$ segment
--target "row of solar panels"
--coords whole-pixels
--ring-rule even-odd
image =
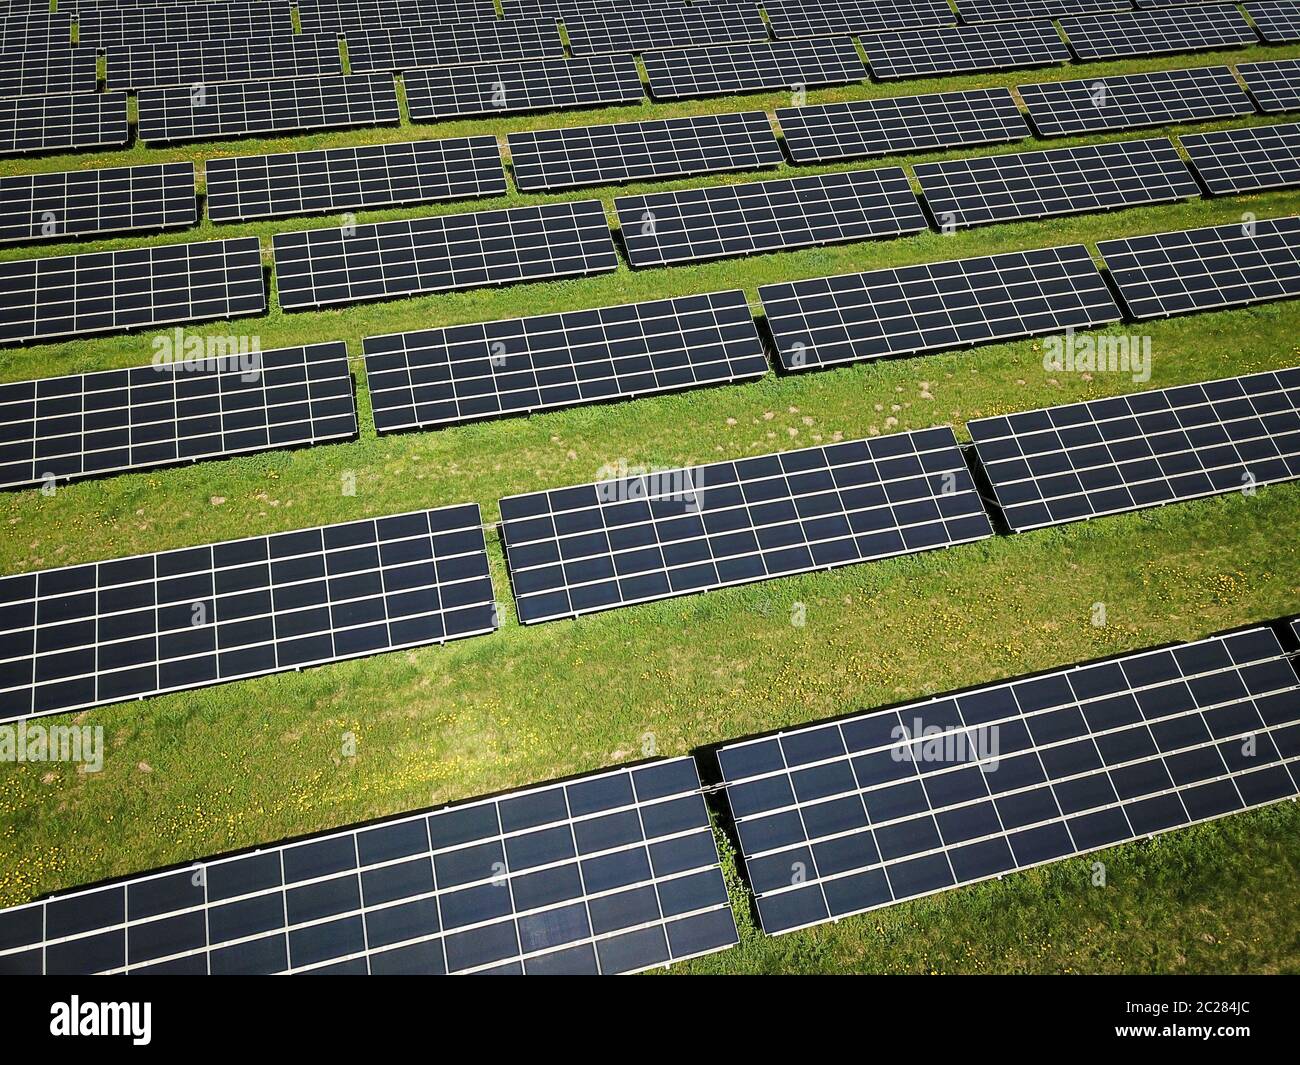
[[[1287,799],[1300,795],[1300,680],[1295,661],[1300,620],[1127,654],[723,745],[700,762],[716,765],[762,929],[776,935]],[[402,973],[607,974],[633,972],[727,949],[739,940],[696,758],[687,756],[616,769],[148,873],[0,911],[0,974]]]

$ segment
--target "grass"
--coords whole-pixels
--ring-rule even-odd
[[[677,755],[721,740],[1300,611],[1300,486],[1287,485],[824,573],[808,575],[526,629],[514,622],[499,544],[489,537],[494,581],[505,606],[503,630],[489,637],[89,711],[76,719],[104,727],[109,749],[101,774],[33,764],[0,766],[0,905],[98,879],[658,754]],[[491,522],[501,495],[593,479],[608,464],[671,466],[914,428],[984,415],[1296,364],[1300,303],[1284,303],[1143,324],[1153,343],[1153,380],[1045,372],[1040,343],[1024,341],[794,376],[773,374],[756,383],[383,438],[374,436],[362,366],[356,361],[363,432],[354,442],[134,474],[0,497],[0,572],[8,573],[455,502],[478,501]],[[744,929],[740,948],[681,968],[693,972],[910,971],[1294,971],[1300,968],[1300,814],[1289,804],[1107,852],[1108,888],[1090,887],[1091,856],[782,938],[761,937],[730,859]],[[282,314],[201,329],[256,333],[264,347],[343,338],[357,357],[364,335],[739,287],[758,309],[757,287],[768,282],[1200,225],[1295,213],[1300,194],[1277,192],[801,251],[553,283],[430,296],[318,313]],[[782,106],[782,96],[761,96],[195,146],[4,162],[0,174],[262,152]],[[0,380],[138,364],[149,359],[149,337],[135,334],[0,352]],[[228,236],[274,232],[340,223],[336,215],[1,251],[8,258]],[[813,91],[810,102],[1081,76],[1074,68]],[[1300,55],[1300,49],[1260,49],[1086,66],[1089,75]],[[360,222],[553,200],[512,192],[500,200],[357,213]],[[734,175],[570,193],[598,198],[768,176]],[[1107,604],[1107,626],[1090,624],[1095,602]],[[869,163],[907,165],[953,152]],[[1048,147],[1034,140],[981,153]],[[344,755],[344,735],[356,735],[356,756]]]

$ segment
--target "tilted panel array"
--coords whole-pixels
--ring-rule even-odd
[[[957,20],[946,0],[764,0],[764,6],[773,34],[777,39],[812,38],[837,34],[860,34],[883,30],[950,26]]]
[[[886,79],[1021,68],[1062,63],[1069,59],[1069,52],[1052,24],[1045,22],[1004,23],[871,34],[860,38],[874,77]]]
[[[1300,60],[1282,60],[1268,62],[1239,64],[1236,69],[1263,112],[1282,112],[1300,110]]]
[[[821,39],[728,45],[691,49],[669,49],[647,52],[643,59],[648,77],[651,96],[657,99],[676,99],[775,89],[795,89],[850,83],[865,80],[867,71],[850,37],[834,37]]]
[[[110,48],[106,59],[107,85],[110,90],[134,90],[159,86],[208,84],[344,74],[337,38],[323,36],[298,36],[289,38],[188,41],[125,45]]]
[[[0,154],[83,149],[126,145],[129,137],[128,99],[125,93],[0,98]]]
[[[1179,139],[1195,170],[1213,194],[1224,195],[1300,185],[1300,124],[1288,124],[1246,127],[1184,136]]]
[[[350,67],[353,73],[390,72],[423,67],[437,67],[507,60],[564,58],[563,44],[554,20],[513,20],[494,23],[472,23],[424,26],[383,30],[372,29],[348,35],[347,41]]]
[[[100,48],[172,41],[225,40],[244,40],[257,37],[276,37],[285,40],[294,34],[289,0],[249,0],[249,2],[213,2],[182,4],[159,7],[129,7],[81,11],[78,15],[78,46]]]
[[[1054,19],[1063,16],[1131,10],[1134,5],[1128,0],[956,0],[957,10],[962,22],[975,23],[1029,19]]]
[[[564,22],[573,55],[625,52],[639,52],[650,49],[768,40],[768,34],[757,3],[712,2],[685,8],[652,8],[602,11],[566,16]]]
[[[350,38],[357,32],[365,33],[369,30],[423,25],[495,21],[496,13],[492,0],[296,0],[302,33],[346,34]]]
[[[1254,23],[1256,28],[1265,41],[1271,43],[1289,43],[1300,42],[1300,3],[1295,0],[1257,0],[1242,5]]]
[[[1237,47],[1258,43],[1259,38],[1234,5],[1199,5],[1061,19],[1061,25],[1072,51],[1080,60],[1098,60]]]
[[[97,88],[97,57],[91,49],[65,48],[34,53],[6,48],[0,49],[0,97],[35,96],[47,96],[78,93],[85,94],[95,93]]]

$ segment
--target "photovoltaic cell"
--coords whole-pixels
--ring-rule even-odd
[[[185,85],[144,89],[138,95],[138,133],[146,144],[269,133],[388,124],[397,124],[401,118],[392,76],[355,74],[348,76],[223,83],[205,86],[200,94]]]
[[[208,159],[206,166],[208,216],[215,222],[236,221],[356,208],[372,208],[505,194],[506,183],[496,141],[492,136],[472,137],[325,149],[280,154]]]
[[[411,68],[477,64],[489,61],[564,58],[563,44],[555,20],[512,20],[493,23],[469,23],[389,29],[370,29],[347,36],[349,62],[353,73],[406,70]]]
[[[1079,80],[1023,85],[1017,87],[1039,134],[1049,136],[1124,129],[1238,116],[1253,113],[1254,107],[1226,65],[1183,70],[1162,71]]]
[[[1257,30],[1267,43],[1292,43],[1300,41],[1300,4],[1293,0],[1256,0],[1242,5],[1254,23]]]
[[[472,214],[448,215],[359,226],[351,230],[328,229],[276,234],[273,241],[280,306],[287,310],[497,284],[583,275],[614,270],[618,262],[600,201],[575,201]]]
[[[799,370],[886,356],[956,348],[988,341],[1049,334],[1068,328],[1080,329],[1119,320],[1120,314],[1099,271],[1083,245],[1072,245],[762,286],[758,291],[782,364],[788,370]]]
[[[1174,202],[1199,195],[1199,186],[1169,139],[1123,141],[1044,151],[957,159],[915,165],[914,170],[930,209],[941,225],[961,227],[1022,218],[1038,218],[1146,204]]]
[[[433,121],[443,118],[640,103],[644,95],[640,75],[632,56],[616,55],[410,70],[403,73],[408,111],[413,121]]]
[[[97,88],[97,74],[96,57],[93,51],[68,47],[34,52],[0,50],[0,96],[42,96],[78,93],[95,93]]]
[[[108,88],[126,90],[160,86],[205,84],[292,78],[319,75],[342,75],[343,67],[337,38],[325,36],[296,36],[280,38],[190,41],[115,46],[109,49],[106,64]]]
[[[0,16],[0,50],[26,52],[35,55],[42,52],[67,50],[72,44],[71,30],[72,22],[71,15],[65,13],[51,14],[47,10],[38,12],[12,12],[7,15]]]
[[[1098,242],[1098,249],[1131,317],[1141,319],[1290,298],[1300,294],[1300,218],[1292,216]]]
[[[652,8],[602,11],[565,17],[565,26],[573,55],[624,52],[639,52],[650,49],[768,40],[768,33],[756,3],[717,3],[698,4],[688,8]]]
[[[1291,123],[1268,126],[1245,127],[1179,137],[1180,141],[1198,175],[1214,195],[1224,195],[1300,185],[1300,124]]]
[[[928,223],[903,168],[884,168],[617,198],[615,204],[628,257],[632,267],[645,267],[900,235],[928,230]]]
[[[0,262],[0,343],[49,340],[158,325],[264,313],[266,305],[259,242],[255,237],[242,238]]]
[[[1008,88],[995,88],[855,101],[793,108],[778,108],[776,114],[792,160],[800,164],[1017,140],[1029,136],[1030,131]]]
[[[1248,486],[1300,479],[1300,369],[1293,368],[970,421],[968,425],[979,456],[1009,527],[1019,531],[1240,490]]]
[[[29,241],[194,225],[197,221],[194,165],[187,162],[104,169],[0,176],[0,241]]]
[[[122,93],[0,98],[0,154],[63,150],[73,150],[125,145],[129,137],[127,95]]]
[[[769,367],[743,292],[732,291],[368,338],[364,341],[367,380],[378,433],[448,424],[518,413],[764,377]]]
[[[861,39],[873,77],[885,79],[1020,68],[1063,63],[1069,59],[1068,50],[1053,25],[1047,21],[936,28],[864,35]]]
[[[647,52],[644,57],[651,95],[658,99],[675,99],[774,89],[843,84],[864,80],[868,73],[850,37],[715,46],[695,49],[678,49]]]
[[[783,161],[779,145],[764,111],[514,133],[507,139],[516,182],[521,191],[545,190],[725,171],[749,170],[778,165]]]
[[[354,31],[436,24],[447,24],[496,20],[496,11],[492,0],[298,0],[299,18],[303,33],[346,33],[350,38]]]
[[[0,691],[6,719],[73,710],[490,632],[497,626],[478,506],[468,504],[0,578]]]
[[[1133,5],[1127,0],[956,0],[957,11],[962,20],[967,23],[1029,19],[1051,19],[1070,15],[1132,10]]]
[[[104,9],[78,12],[78,45],[101,48],[124,44],[144,44],[168,41],[241,40],[256,37],[288,37],[294,33],[289,3],[285,0],[250,0],[250,2],[220,2],[181,4],[162,7]]]
[[[1300,684],[1272,629],[1257,629],[1010,681],[721,747],[718,756],[744,862],[765,933],[776,935],[1295,796],[1300,773]]]
[[[501,528],[520,621],[529,624],[745,583],[948,546],[989,537],[991,529],[950,427],[922,430],[514,496],[501,499]]]
[[[841,34],[858,34],[886,30],[926,27],[950,26],[957,20],[946,0],[764,0],[763,5],[776,39],[809,38]]]
[[[606,974],[633,972],[729,948],[738,939],[698,773],[690,757],[612,770],[429,812],[407,815],[243,854],[222,857],[0,911],[0,972],[17,974],[114,972],[219,974],[278,973],[441,974],[445,973]]]
[[[0,487],[13,488],[109,473],[355,437],[357,424],[346,346],[341,343],[323,343],[310,346],[244,354],[243,360],[177,362],[0,385]]]
[[[1238,64],[1237,71],[1263,112],[1279,112],[1300,110],[1300,60],[1282,60],[1267,62]]]
[[[1081,60],[1097,60],[1236,47],[1258,43],[1259,38],[1235,6],[1218,4],[1117,13],[1062,19],[1061,26],[1072,50]]]

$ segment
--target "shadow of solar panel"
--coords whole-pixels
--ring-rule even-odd
[[[1221,195],[1300,185],[1300,124],[1291,124],[1239,128],[1192,135],[1183,135],[1179,139],[1195,170],[1212,194]]]
[[[259,241],[253,237],[0,262],[0,344],[53,339],[127,330],[151,325],[180,323],[264,313],[266,305]]]
[[[290,670],[494,631],[496,618],[478,507],[468,504],[0,578],[3,650],[0,684],[5,719],[60,712]]]
[[[0,154],[7,154],[126,145],[129,136],[127,96],[121,93],[0,98]]]
[[[520,622],[530,624],[633,604],[985,539],[993,534],[950,427],[936,428],[675,470],[661,471],[501,499],[501,529]]]
[[[248,2],[210,2],[164,6],[85,10],[78,13],[78,44],[101,48],[124,44],[145,44],[169,41],[239,40],[257,37],[286,37],[294,34],[290,4],[285,0],[252,0]]]
[[[93,170],[0,176],[0,241],[31,241],[192,225],[197,222],[194,164],[185,162]]]
[[[157,86],[208,84],[343,74],[342,62],[337,38],[328,36],[297,36],[243,40],[217,40],[170,42],[115,46],[109,49],[106,62],[107,84],[110,90],[135,90]]]
[[[0,52],[0,97],[35,96],[81,93],[95,93],[97,89],[96,57],[93,51],[67,47],[33,52],[6,49]]]
[[[486,61],[564,58],[564,49],[555,20],[518,20],[422,26],[396,29],[367,29],[347,35],[350,68],[353,73],[381,71],[390,72],[422,67],[435,67],[482,63]]]
[[[1020,679],[724,746],[717,752],[740,846],[765,933],[780,934],[1296,796],[1300,773],[1300,683],[1271,629],[1257,629]]]
[[[364,338],[366,373],[377,433],[452,424],[505,415],[760,378],[768,372],[768,363],[743,291],[729,291],[602,308]]]
[[[515,282],[592,274],[617,269],[617,259],[601,202],[591,200],[355,226],[352,230],[328,229],[276,234],[273,245],[280,306],[289,310]]]
[[[1045,21],[967,26],[864,35],[861,40],[873,76],[880,79],[927,76],[990,70],[1002,70],[1062,63],[1069,59],[1068,50],[1052,23]]]
[[[1051,19],[1066,15],[1132,10],[1133,4],[1128,0],[956,0],[956,7],[961,20],[967,23],[1029,19]]]
[[[137,95],[139,139],[149,144],[254,134],[389,124],[397,124],[401,119],[392,76],[355,74],[348,76],[224,83],[203,86],[199,93],[187,85],[144,89]]]
[[[350,33],[355,30],[363,30],[495,20],[497,16],[493,0],[298,0],[297,4],[302,33]]]
[[[615,206],[631,266],[644,267],[902,235],[928,230],[928,223],[902,167],[885,168],[616,198]]]
[[[1061,406],[968,422],[976,450],[1010,528],[1019,531],[1240,490],[1248,487],[1300,478],[1300,369],[1289,369]],[[1143,354],[1135,349],[1115,352],[1115,368],[1140,373]]]
[[[368,208],[464,199],[506,193],[506,181],[495,137],[473,137],[337,148],[281,154],[209,159],[206,164],[208,216],[216,223],[363,207]]]
[[[1085,328],[1119,320],[1121,314],[1085,246],[1072,245],[763,286],[758,290],[782,366],[790,372],[881,357],[957,348],[989,341],[1049,334],[1062,329]]]
[[[565,26],[572,55],[623,52],[639,52],[647,49],[768,40],[768,32],[756,3],[711,2],[686,8],[653,8],[603,11],[565,16]]]
[[[764,6],[773,35],[776,39],[809,38],[839,34],[857,34],[885,30],[946,26],[951,25],[957,20],[946,0],[764,0]]]
[[[1300,60],[1282,60],[1270,62],[1238,64],[1237,70],[1250,93],[1264,112],[1278,112],[1300,110]]]
[[[109,473],[355,437],[357,424],[346,346],[340,342],[266,351],[226,352],[169,363],[0,385],[0,488],[13,488]]]
[[[611,770],[280,844],[253,852],[224,856],[0,911],[0,973],[281,973],[438,974],[448,973],[607,974],[634,972],[726,949],[739,941],[694,761],[684,757]]]
[[[1254,107],[1227,66],[1186,69],[1017,86],[1038,134],[1049,136],[1163,125],[1168,123],[1231,117],[1254,113]]]
[[[775,110],[792,161],[801,164],[915,151],[1018,140],[1031,134],[1008,88],[995,88],[855,101]]]
[[[943,227],[962,227],[1023,218],[1038,218],[1174,201],[1199,196],[1199,186],[1169,139],[1158,138],[918,164],[913,168],[931,212]]]
[[[1292,43],[1300,41],[1300,4],[1293,0],[1258,0],[1242,4],[1254,24],[1256,29],[1265,41],[1271,43]]]
[[[659,99],[677,99],[740,92],[845,84],[865,80],[867,71],[850,37],[832,38],[655,51],[647,52],[643,58],[652,97]]]
[[[25,52],[32,56],[47,52],[60,52],[72,46],[72,16],[66,13],[52,14],[47,11],[13,12],[0,17],[0,50]]]
[[[1072,50],[1081,60],[1097,60],[1236,47],[1258,43],[1259,38],[1235,6],[1221,5],[1203,5],[1062,19],[1061,26]]]
[[[752,170],[781,164],[781,150],[764,111],[514,133],[507,138],[516,184],[521,191],[558,189],[715,172]]]
[[[1290,298],[1300,295],[1300,218],[1292,216],[1098,242],[1098,250],[1132,318],[1141,319]]]
[[[408,112],[413,121],[434,121],[442,118],[641,103],[644,90],[635,61],[631,56],[617,55],[405,71],[403,76]]]

